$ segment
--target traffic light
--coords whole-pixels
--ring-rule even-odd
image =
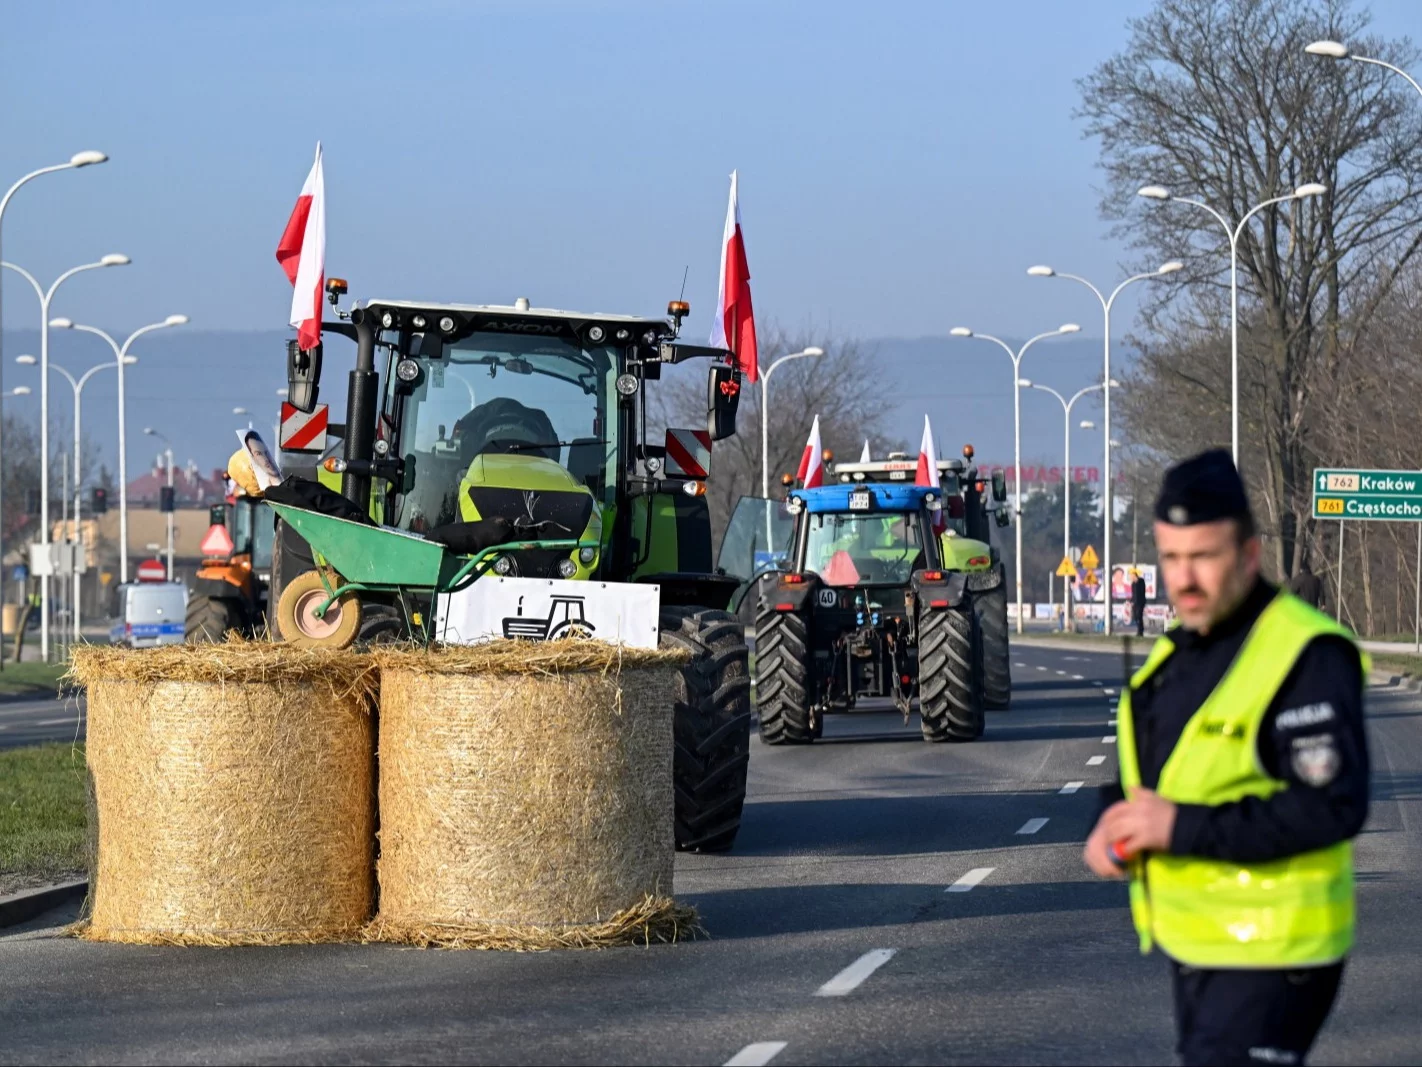
[[[175,511],[175,488],[170,486],[165,486],[160,488],[160,512],[171,512]]]
[[[107,490],[103,488],[97,487],[92,489],[91,494],[91,513],[96,516],[105,514],[108,510],[107,503]]]

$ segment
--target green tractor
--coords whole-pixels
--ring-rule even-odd
[[[689,652],[675,699],[675,830],[679,849],[729,849],[739,829],[746,785],[750,721],[748,656],[742,627],[728,609],[737,581],[713,571],[711,526],[705,490],[711,443],[734,434],[741,379],[725,350],[685,344],[677,339],[688,305],[673,301],[666,319],[570,312],[532,307],[522,298],[510,307],[378,300],[337,313],[322,329],[356,344],[339,454],[317,455],[314,471],[327,491],[303,481],[322,515],[280,503],[273,489],[267,495],[279,517],[272,555],[272,631],[304,643],[429,639],[439,595],[486,572],[504,577],[654,584],[660,588],[660,643]],[[662,367],[692,359],[709,360],[707,429],[668,430],[662,442],[647,439],[647,385],[660,379]],[[288,342],[288,402],[301,412],[316,409],[323,358],[321,345],[307,352]],[[318,536],[334,529],[343,563],[327,553]],[[346,290],[344,282],[333,278],[326,286],[332,306]],[[390,554],[389,563],[371,559],[367,547]],[[282,456],[287,470],[300,470],[289,451]]]

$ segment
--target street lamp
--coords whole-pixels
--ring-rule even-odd
[[[12,185],[0,200],[0,230],[2,230],[5,211],[11,199],[18,190],[30,181],[43,175],[70,169],[76,169],[105,162],[108,158],[105,153],[94,150],[85,150],[75,154],[66,162],[41,168],[24,175]],[[0,385],[3,385],[3,329],[0,329]],[[0,477],[0,514],[3,514],[3,477]],[[3,561],[3,534],[0,532],[0,561]],[[3,293],[3,277],[0,275],[0,293]],[[3,454],[3,440],[0,440],[0,454]],[[3,656],[0,656],[0,666],[3,666]],[[0,312],[0,323],[4,320]]]
[[[1154,271],[1134,275],[1119,283],[1108,297],[1092,283],[1080,276],[1058,272],[1049,266],[1037,265],[1030,267],[1026,273],[1035,277],[1057,277],[1076,282],[1090,289],[1102,305],[1104,321],[1103,364],[1103,417],[1108,439],[1110,427],[1111,370],[1110,363],[1110,328],[1111,310],[1118,295],[1129,285],[1139,281],[1170,275],[1183,269],[1183,263],[1171,260],[1163,264]],[[1103,489],[1104,559],[1104,573],[1110,574],[1112,517],[1110,483],[1110,446],[1105,447]],[[1108,637],[1111,633],[1111,615],[1107,610],[1104,631]]]
[[[31,395],[31,388],[27,386],[18,386],[10,390],[0,393],[0,397],[6,398]]]
[[[58,276],[46,291],[30,272],[12,263],[0,260],[0,267],[11,269],[20,274],[30,283],[39,298],[41,312],[40,449],[41,467],[40,471],[41,545],[46,546],[50,543],[48,480],[48,352],[49,346],[50,304],[60,285],[69,278],[81,272],[100,268],[128,265],[131,261],[127,255],[112,253],[102,257],[97,261],[73,267]],[[41,575],[41,656],[47,663],[49,656],[49,574]]]
[[[1380,66],[1402,76],[1422,95],[1422,86],[1406,72],[1391,64],[1381,60],[1352,53],[1347,46],[1339,42],[1328,40],[1321,40],[1309,44],[1304,49],[1306,53],[1322,57],[1341,60],[1346,59]]]
[[[1192,205],[1209,212],[1224,228],[1230,247],[1231,329],[1231,427],[1232,457],[1237,468],[1239,464],[1238,336],[1238,286],[1237,281],[1238,243],[1244,227],[1251,217],[1265,208],[1282,202],[1305,199],[1327,193],[1327,185],[1315,182],[1301,185],[1289,194],[1269,199],[1253,207],[1233,227],[1220,211],[1201,201],[1173,196],[1167,188],[1159,185],[1149,185],[1138,190],[1138,196],[1158,201],[1169,201]]]
[[[819,357],[824,355],[824,351],[821,347],[811,346],[797,352],[788,354],[777,359],[764,370],[760,377],[760,385],[762,405],[761,421],[762,441],[762,498],[769,498],[768,459],[768,386],[771,375],[778,366],[790,360],[806,357]],[[280,390],[281,395],[285,395],[285,390]]]
[[[92,376],[101,370],[120,367],[125,363],[137,363],[137,357],[124,356],[114,362],[101,364],[92,367],[77,379],[66,368],[54,363],[49,363],[49,369],[62,375],[70,383],[74,396],[73,458],[75,542],[80,545],[79,551],[83,551],[80,533],[80,518],[82,505],[81,466],[82,390]],[[73,573],[73,607],[72,636],[77,643],[81,637],[81,576],[76,568]],[[34,356],[19,356],[16,361],[26,365],[34,365]],[[69,320],[54,320],[50,325],[58,325]]]
[[[1005,342],[994,336],[977,333],[966,327],[955,327],[949,331],[951,336],[965,338],[977,338],[996,343],[1006,351],[1013,364],[1014,440],[1014,467],[1016,527],[1015,534],[1016,549],[1015,572],[1017,612],[1017,633],[1023,633],[1023,580],[1022,485],[1020,445],[1020,390],[1025,380],[1020,377],[1020,367],[1023,356],[1034,343],[1045,338],[1079,332],[1079,324],[1067,323],[1053,330],[1032,337],[1016,352]]]
[[[143,428],[143,435],[153,436],[164,442],[165,446],[164,454],[166,458],[166,484],[171,489],[174,484],[174,464],[171,444],[164,434],[150,427]],[[167,513],[166,529],[167,539],[167,580],[171,583],[174,579],[174,511],[170,510]]]
[[[1023,384],[1053,396],[1062,404],[1064,411],[1064,545],[1063,559],[1070,558],[1071,543],[1070,532],[1071,513],[1070,506],[1071,478],[1070,447],[1070,423],[1071,411],[1076,402],[1089,393],[1104,390],[1104,385],[1098,384],[1085,387],[1079,390],[1068,399],[1051,387],[1035,383],[1024,382]],[[1083,421],[1082,426],[1086,428],[1094,428],[1094,423]],[[1114,387],[1119,387],[1120,383],[1113,380],[1110,384]]]
[[[125,378],[124,367],[137,360],[127,355],[130,346],[134,340],[146,333],[159,329],[188,324],[188,315],[174,314],[166,317],[163,321],[143,326],[136,330],[120,345],[106,332],[98,328],[76,323],[66,318],[50,319],[49,326],[56,328],[73,329],[98,336],[105,340],[113,350],[118,367],[118,437],[119,451],[118,460],[120,543],[120,583],[128,581],[128,519],[127,496],[126,428]]]

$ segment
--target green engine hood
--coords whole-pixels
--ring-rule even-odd
[[[940,537],[940,546],[945,570],[972,572],[988,570],[992,567],[990,546],[985,542],[949,533]]]

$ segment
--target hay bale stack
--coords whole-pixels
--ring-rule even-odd
[[[641,940],[670,940],[693,933],[696,914],[670,900],[674,856],[672,695],[680,652],[625,649],[588,640],[545,643],[502,641],[476,646],[380,651],[380,909],[371,937],[429,946],[523,949],[597,946]]]
[[[102,941],[217,945],[299,943],[355,937],[374,911],[374,727],[371,715],[377,676],[368,656],[234,640],[226,643],[130,651],[95,646],[75,650],[72,677],[88,688],[88,757],[98,816],[96,869],[91,873],[91,916],[83,936]]]

